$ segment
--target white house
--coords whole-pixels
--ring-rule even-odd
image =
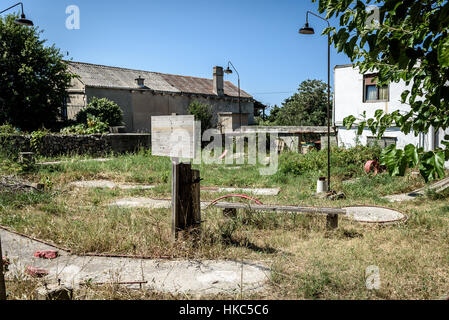
[[[401,94],[411,86],[406,86],[405,82],[393,83],[387,86],[380,88],[377,87],[374,78],[375,74],[371,73],[367,74],[361,74],[358,69],[352,65],[337,65],[334,69],[334,106],[333,123],[338,129],[338,142],[340,146],[350,147],[354,146],[358,143],[365,145],[376,139],[376,138],[369,129],[365,129],[361,136],[357,138],[357,129],[355,125],[349,131],[343,125],[343,119],[351,115],[361,119],[361,115],[365,110],[367,118],[373,117],[376,110],[381,109],[385,112],[390,113],[396,110],[409,111],[409,106],[401,103]],[[415,146],[422,147],[427,151],[440,147],[440,142],[445,134],[442,129],[437,132],[431,128],[427,134],[420,134],[416,137],[413,131],[407,135],[403,134],[398,128],[390,128],[386,130],[383,139],[379,142],[384,147],[391,144],[396,144],[398,148],[402,148],[408,144],[414,144]]]

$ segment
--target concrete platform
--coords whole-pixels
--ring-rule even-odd
[[[129,208],[141,208],[156,209],[160,209],[164,208],[167,209],[171,208],[171,200],[160,199],[156,199],[140,197],[132,197],[120,199],[109,204],[111,207],[115,206]],[[201,202],[201,208],[207,207],[211,202]]]
[[[410,193],[393,195],[383,197],[391,202],[397,202],[408,201],[416,199],[417,197],[421,197],[425,195],[426,190],[431,190],[437,192],[441,192],[449,188],[449,177],[447,177],[437,182],[432,184],[416,190]]]
[[[51,283],[56,283],[61,279],[61,284],[77,288],[84,283],[112,283],[146,281],[147,283],[142,285],[145,289],[178,294],[204,295],[209,294],[235,294],[240,292],[241,275],[243,271],[243,281],[242,285],[244,293],[258,292],[263,290],[267,280],[270,276],[270,269],[261,263],[214,260],[197,261],[193,260],[151,260],[124,258],[100,257],[84,257],[72,255],[58,249],[4,230],[0,229],[0,234],[2,241],[3,255],[8,257],[11,262],[6,278],[11,278],[15,275],[23,276],[26,266],[32,266],[47,270],[50,274],[43,279]],[[36,250],[59,250],[59,258],[52,260],[37,259],[33,255]],[[126,285],[132,287],[137,285]]]
[[[126,184],[116,183],[111,181],[105,180],[96,180],[92,181],[78,181],[70,183],[69,185],[72,186],[79,188],[103,188],[114,189],[116,188],[124,190],[144,189],[145,190],[152,189],[156,186],[151,185],[131,184]]]
[[[202,186],[201,191],[209,192],[224,193],[235,193],[240,192],[245,193],[262,196],[275,196],[279,194],[280,192],[280,188],[234,188],[212,187],[203,187]]]
[[[347,217],[358,222],[367,223],[375,223],[382,224],[395,223],[403,221],[407,219],[407,216],[398,211],[392,209],[379,207],[369,206],[356,206],[352,207],[345,207]]]

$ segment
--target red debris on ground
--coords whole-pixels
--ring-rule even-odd
[[[10,261],[9,258],[5,257],[2,257],[2,264],[4,267],[4,271],[7,272],[8,270],[8,266],[10,265]]]
[[[371,160],[367,162],[364,167],[365,172],[368,173],[372,170],[370,169],[374,169],[374,175],[377,175],[380,169],[379,163],[378,162],[374,160]]]
[[[34,253],[34,257],[45,259],[54,259],[58,257],[58,251],[51,250],[47,250],[45,251],[37,251]]]
[[[26,273],[31,276],[34,277],[40,278],[41,277],[47,276],[50,273],[46,270],[37,268],[29,266],[27,266],[25,270],[25,274]]]

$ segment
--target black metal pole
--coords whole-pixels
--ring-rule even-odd
[[[330,152],[330,145],[331,147],[330,138],[330,104],[330,36],[328,33],[328,95],[327,116],[327,124],[328,128],[327,137],[328,142],[327,143],[328,151],[327,149],[328,163],[328,178],[327,176],[328,184],[328,191],[332,190],[331,189],[330,179],[331,177],[331,173],[330,165],[331,167]],[[306,25],[308,28],[308,18],[309,14],[311,14],[320,19],[325,21],[330,28],[330,24],[328,20],[310,11],[307,11],[306,16]]]
[[[330,158],[330,145],[331,147],[330,138],[330,36],[328,33],[328,101],[327,112],[328,132],[328,191],[331,191],[330,178],[331,178],[330,165],[331,167]]]
[[[21,5],[22,12],[22,16],[24,14],[23,5],[24,4],[20,2],[0,12],[0,14],[5,12],[19,5]]]
[[[241,102],[240,79],[239,74],[238,76],[238,99],[239,113],[240,127],[240,131],[242,131],[242,117]]]

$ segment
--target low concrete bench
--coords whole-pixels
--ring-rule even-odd
[[[346,215],[346,210],[337,208],[325,208],[305,207],[291,206],[269,205],[254,205],[239,203],[224,202],[220,202],[213,205],[216,207],[224,209],[223,211],[225,215],[231,216],[236,214],[238,209],[245,209],[254,211],[277,212],[287,212],[310,213],[322,215],[327,215],[327,229],[336,229],[338,226],[338,215]]]

